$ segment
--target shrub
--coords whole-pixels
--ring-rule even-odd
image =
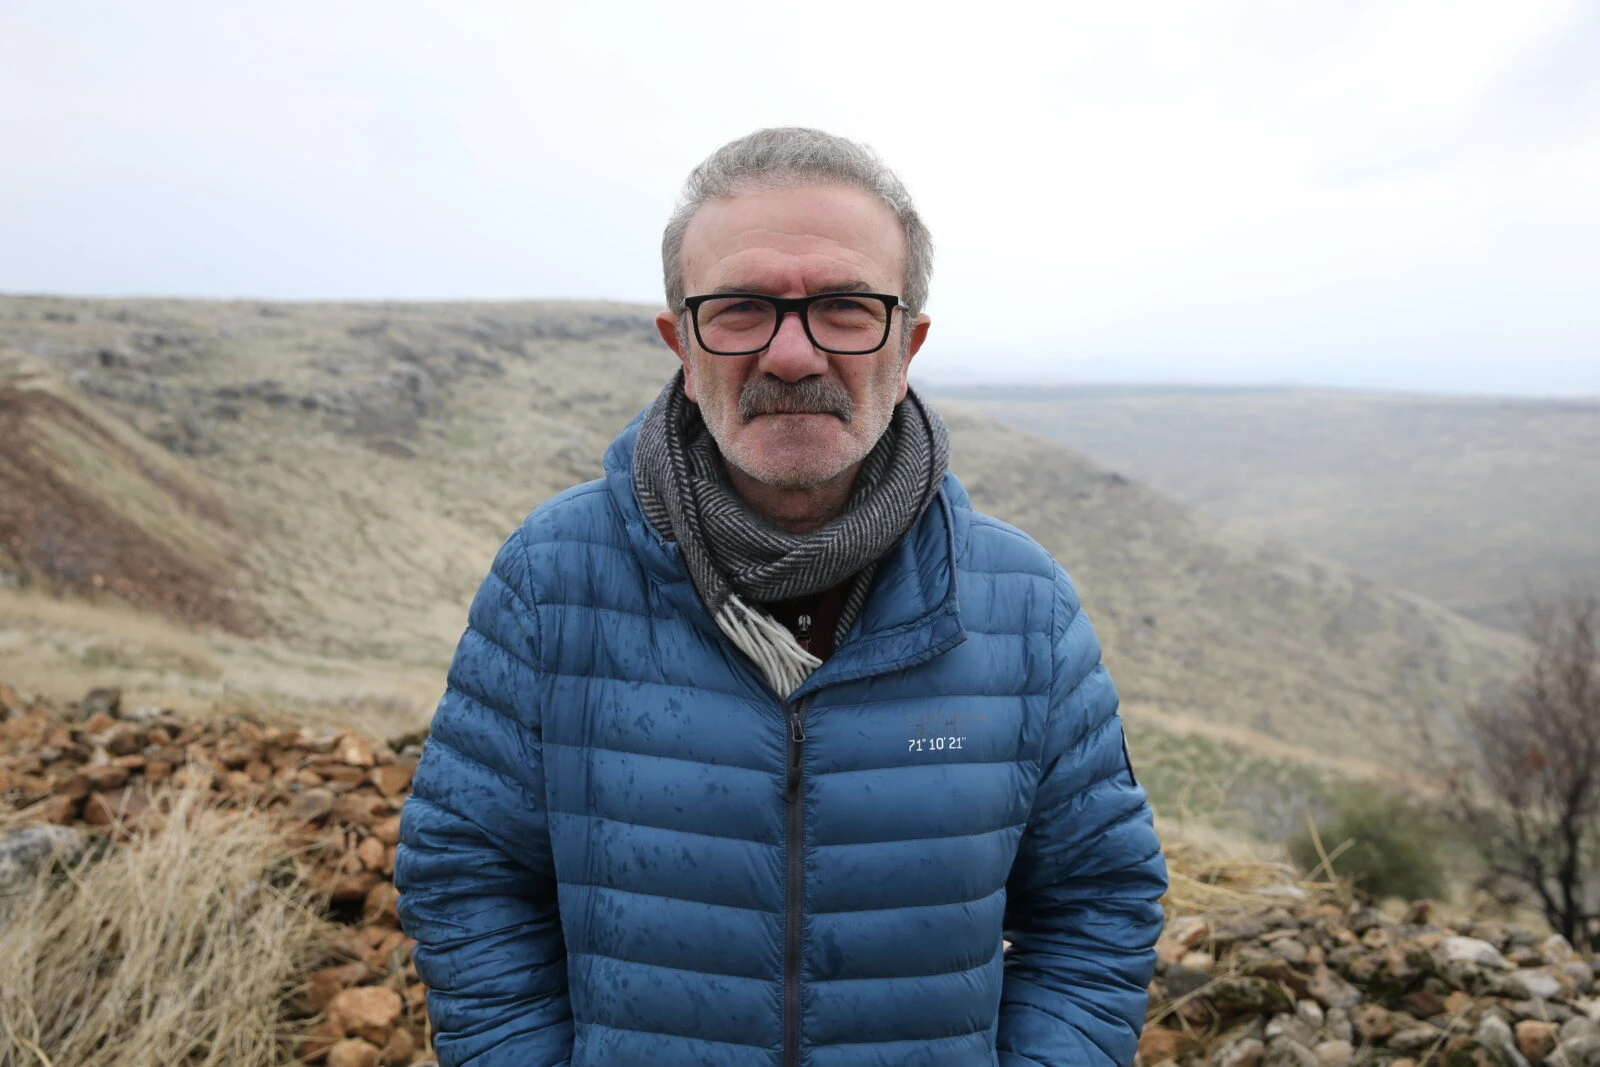
[[[1333,873],[1372,897],[1396,896],[1411,899],[1438,897],[1444,888],[1444,871],[1438,852],[1438,834],[1429,819],[1402,797],[1378,791],[1361,791],[1348,794],[1333,818],[1318,822],[1317,831],[1324,849],[1332,858]],[[1322,861],[1309,830],[1288,841],[1289,856],[1302,871],[1315,872]]]

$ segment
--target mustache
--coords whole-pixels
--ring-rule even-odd
[[[747,422],[760,415],[775,414],[833,414],[847,424],[853,419],[853,401],[845,388],[820,376],[807,377],[797,382],[788,382],[769,374],[750,380],[742,389],[739,400],[739,414],[742,421]]]

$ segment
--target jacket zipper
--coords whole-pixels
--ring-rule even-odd
[[[801,1003],[800,992],[804,895],[804,782],[803,757],[805,740],[804,717],[809,697],[794,705],[788,705],[787,776],[784,797],[786,804],[786,901],[784,968],[784,1067],[798,1067],[800,1060],[801,1028]]]

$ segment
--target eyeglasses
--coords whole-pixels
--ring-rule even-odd
[[[887,341],[895,308],[905,308],[897,296],[871,292],[840,292],[785,298],[746,293],[715,294],[686,297],[682,308],[690,314],[697,341],[707,353],[726,356],[750,355],[766,349],[775,337],[785,314],[796,313],[808,338],[815,347],[831,354],[862,355],[880,350]]]

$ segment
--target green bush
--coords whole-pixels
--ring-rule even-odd
[[[1333,859],[1334,874],[1351,882],[1359,890],[1375,898],[1394,896],[1410,899],[1439,897],[1444,889],[1444,872],[1438,850],[1439,830],[1405,798],[1376,791],[1360,791],[1347,795],[1333,818],[1317,822],[1317,828],[1323,847],[1331,855],[1349,840],[1350,844]],[[1292,838],[1287,844],[1291,860],[1305,873],[1317,868],[1321,860],[1308,830]]]

